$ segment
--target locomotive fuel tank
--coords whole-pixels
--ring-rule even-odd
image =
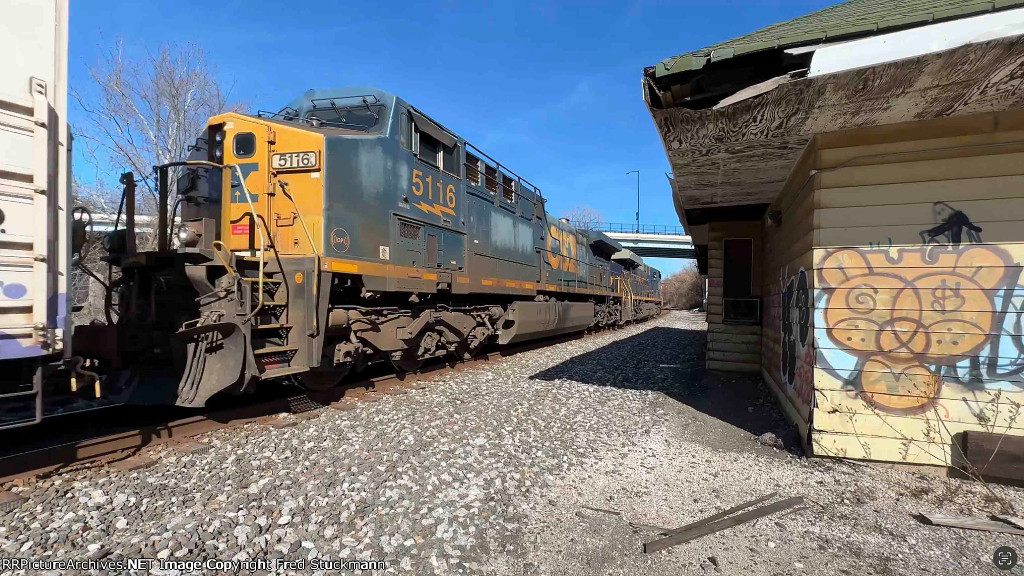
[[[593,323],[595,312],[593,302],[580,303],[574,302],[529,302],[517,301],[510,306],[501,323],[509,328],[503,328],[497,342],[502,345],[583,331]]]

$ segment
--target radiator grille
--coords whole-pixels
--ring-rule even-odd
[[[421,237],[421,233],[422,227],[417,225],[405,222],[400,222],[400,237],[408,239],[419,240]]]

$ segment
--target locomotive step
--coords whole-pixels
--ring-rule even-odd
[[[291,345],[293,346],[273,346],[260,349],[253,350],[253,355],[266,355],[298,351],[298,346]]]
[[[279,323],[274,323],[272,324],[268,324],[256,325],[252,326],[252,330],[261,330],[284,329],[288,329],[293,327],[293,324]]]
[[[268,370],[260,374],[260,377],[265,379],[274,378],[297,374],[310,371],[308,367],[294,367],[290,366],[288,367],[282,367]]]
[[[264,283],[280,283],[284,280],[277,278],[266,278],[266,277],[262,279]],[[249,282],[258,282],[260,278],[252,277],[242,277],[240,281]]]

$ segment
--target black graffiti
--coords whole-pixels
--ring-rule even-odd
[[[965,230],[968,242],[973,243],[980,243],[982,228],[972,223],[969,218],[964,212],[957,210],[945,202],[934,202],[933,209],[936,220],[942,222],[938,225],[920,232],[923,244],[938,243],[937,238],[945,236],[946,244],[960,247]]]
[[[789,279],[782,295],[782,361],[781,371],[788,385],[792,387],[796,381],[797,362],[810,334],[810,295],[808,278],[805,270],[801,269],[797,275]]]

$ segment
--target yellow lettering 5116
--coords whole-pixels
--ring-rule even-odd
[[[413,191],[415,195],[419,196],[423,196],[423,190],[422,171],[413,169]]]

